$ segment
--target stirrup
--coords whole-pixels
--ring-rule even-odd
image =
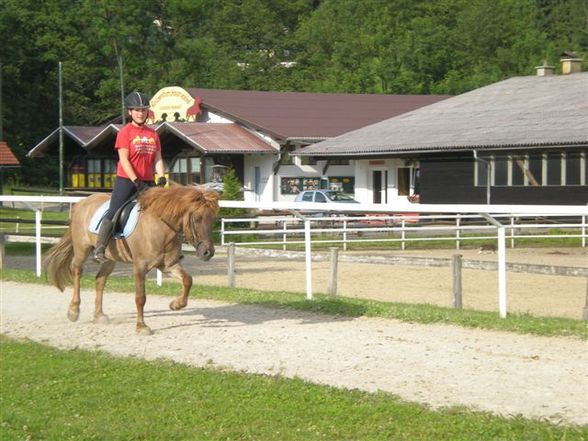
[[[105,257],[105,247],[101,246],[103,247],[99,247],[94,250],[94,254],[93,256],[94,260],[100,263],[103,263],[109,260]]]

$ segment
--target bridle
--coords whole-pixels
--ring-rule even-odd
[[[183,230],[184,237],[186,237],[186,239],[197,251],[199,247],[204,241],[200,239],[198,234],[196,230],[196,216],[194,212],[189,215],[188,228],[188,235],[186,230]]]

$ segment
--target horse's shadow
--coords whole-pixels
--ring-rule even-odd
[[[180,311],[160,310],[145,311],[145,317],[180,316],[187,318],[185,322],[162,327],[157,330],[164,330],[194,326],[213,328],[219,328],[236,327],[257,325],[277,321],[282,321],[300,325],[305,325],[321,323],[349,321],[364,314],[366,309],[360,305],[348,305],[344,315],[321,314],[317,312],[289,309],[240,304],[230,304],[211,307],[189,307]]]

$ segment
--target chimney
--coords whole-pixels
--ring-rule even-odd
[[[554,66],[551,66],[547,64],[547,60],[545,58],[543,61],[543,65],[535,67],[537,76],[544,76],[553,75],[554,73]]]
[[[576,73],[581,71],[581,63],[583,59],[577,57],[577,53],[570,51],[566,51],[561,54],[560,61],[562,65],[562,74],[566,75],[569,74]]]

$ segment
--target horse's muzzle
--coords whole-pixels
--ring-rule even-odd
[[[195,248],[197,255],[201,260],[206,261],[210,260],[214,256],[215,252],[215,248],[213,243],[208,241],[201,241],[196,244]]]

